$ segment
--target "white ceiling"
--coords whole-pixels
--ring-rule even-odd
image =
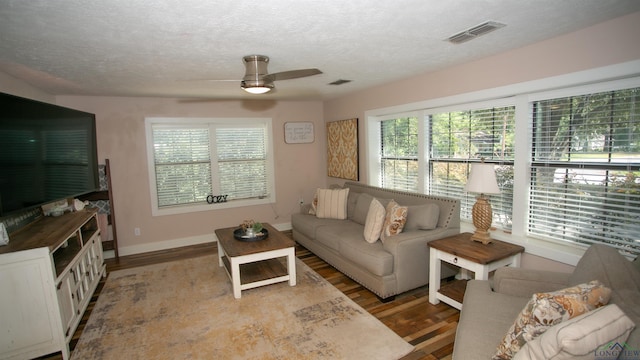
[[[161,96],[195,98],[232,99],[263,97],[273,99],[328,99],[351,92],[485,57],[570,32],[640,10],[640,0],[399,0],[391,1],[351,0],[1,0],[0,5],[0,71],[25,81],[53,95]],[[243,55],[262,54],[270,57],[269,72],[276,72],[304,68],[318,68],[325,73],[311,77],[276,82],[276,91],[265,95],[248,95],[238,87],[244,73]],[[505,27],[463,44],[454,45],[443,39],[488,20],[503,22]],[[354,80],[347,84],[336,86],[327,84],[338,79]],[[239,81],[204,81],[204,79],[235,79]]]

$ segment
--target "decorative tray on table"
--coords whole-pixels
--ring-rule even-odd
[[[244,230],[241,228],[237,228],[239,229],[234,230],[233,234],[235,239],[240,241],[251,242],[263,240],[267,238],[268,236],[268,230],[263,228],[260,232],[257,233],[253,236],[246,235]]]

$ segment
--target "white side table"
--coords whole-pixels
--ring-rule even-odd
[[[442,301],[458,309],[462,309],[462,302],[466,281],[452,283],[450,289],[440,288],[441,266],[441,260],[460,267],[463,278],[468,278],[467,271],[475,272],[475,280],[487,280],[490,272],[504,266],[510,266],[519,267],[522,252],[524,252],[524,247],[497,240],[485,245],[470,239],[472,233],[462,233],[449,237],[429,242],[430,252],[429,297],[429,302],[434,305]]]

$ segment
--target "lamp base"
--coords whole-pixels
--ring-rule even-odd
[[[487,197],[483,194],[479,195],[476,202],[472,208],[472,217],[473,223],[476,229],[471,238],[472,240],[481,242],[486,245],[492,241],[489,232],[492,221],[492,209]]]
[[[486,245],[492,242],[492,240],[488,231],[476,230],[472,236],[471,235],[471,240],[481,242],[482,244]]]

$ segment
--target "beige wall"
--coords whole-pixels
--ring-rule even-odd
[[[422,75],[415,78],[403,80],[358,92],[325,102],[324,107],[325,122],[358,117],[361,127],[367,111],[451,96],[535,80],[640,59],[640,43],[637,38],[640,33],[640,12],[638,12],[593,26],[579,31],[494,56]],[[360,156],[360,181],[367,181],[367,167],[365,156]],[[365,154],[365,132],[360,130],[360,154]]]
[[[28,84],[7,74],[0,72],[0,92],[6,93],[43,102],[55,104],[55,96],[51,95]]]
[[[299,211],[298,198],[303,197],[306,202],[310,202],[315,188],[323,185],[325,180],[322,103],[318,101],[298,102],[281,102],[263,101],[251,102],[229,101],[208,101],[196,102],[173,99],[69,96],[59,96],[56,101],[61,105],[95,113],[97,125],[98,155],[100,160],[110,159],[119,246],[122,254],[135,253],[213,240],[212,234],[215,228],[234,226],[246,219],[253,219],[274,224],[289,224],[291,213]],[[145,117],[271,117],[273,121],[275,160],[275,177],[277,202],[273,206],[267,205],[153,217],[151,213],[151,208],[144,121]],[[309,144],[285,144],[284,139],[284,122],[312,121],[316,130],[314,143]],[[140,236],[135,236],[134,228],[140,228]]]

